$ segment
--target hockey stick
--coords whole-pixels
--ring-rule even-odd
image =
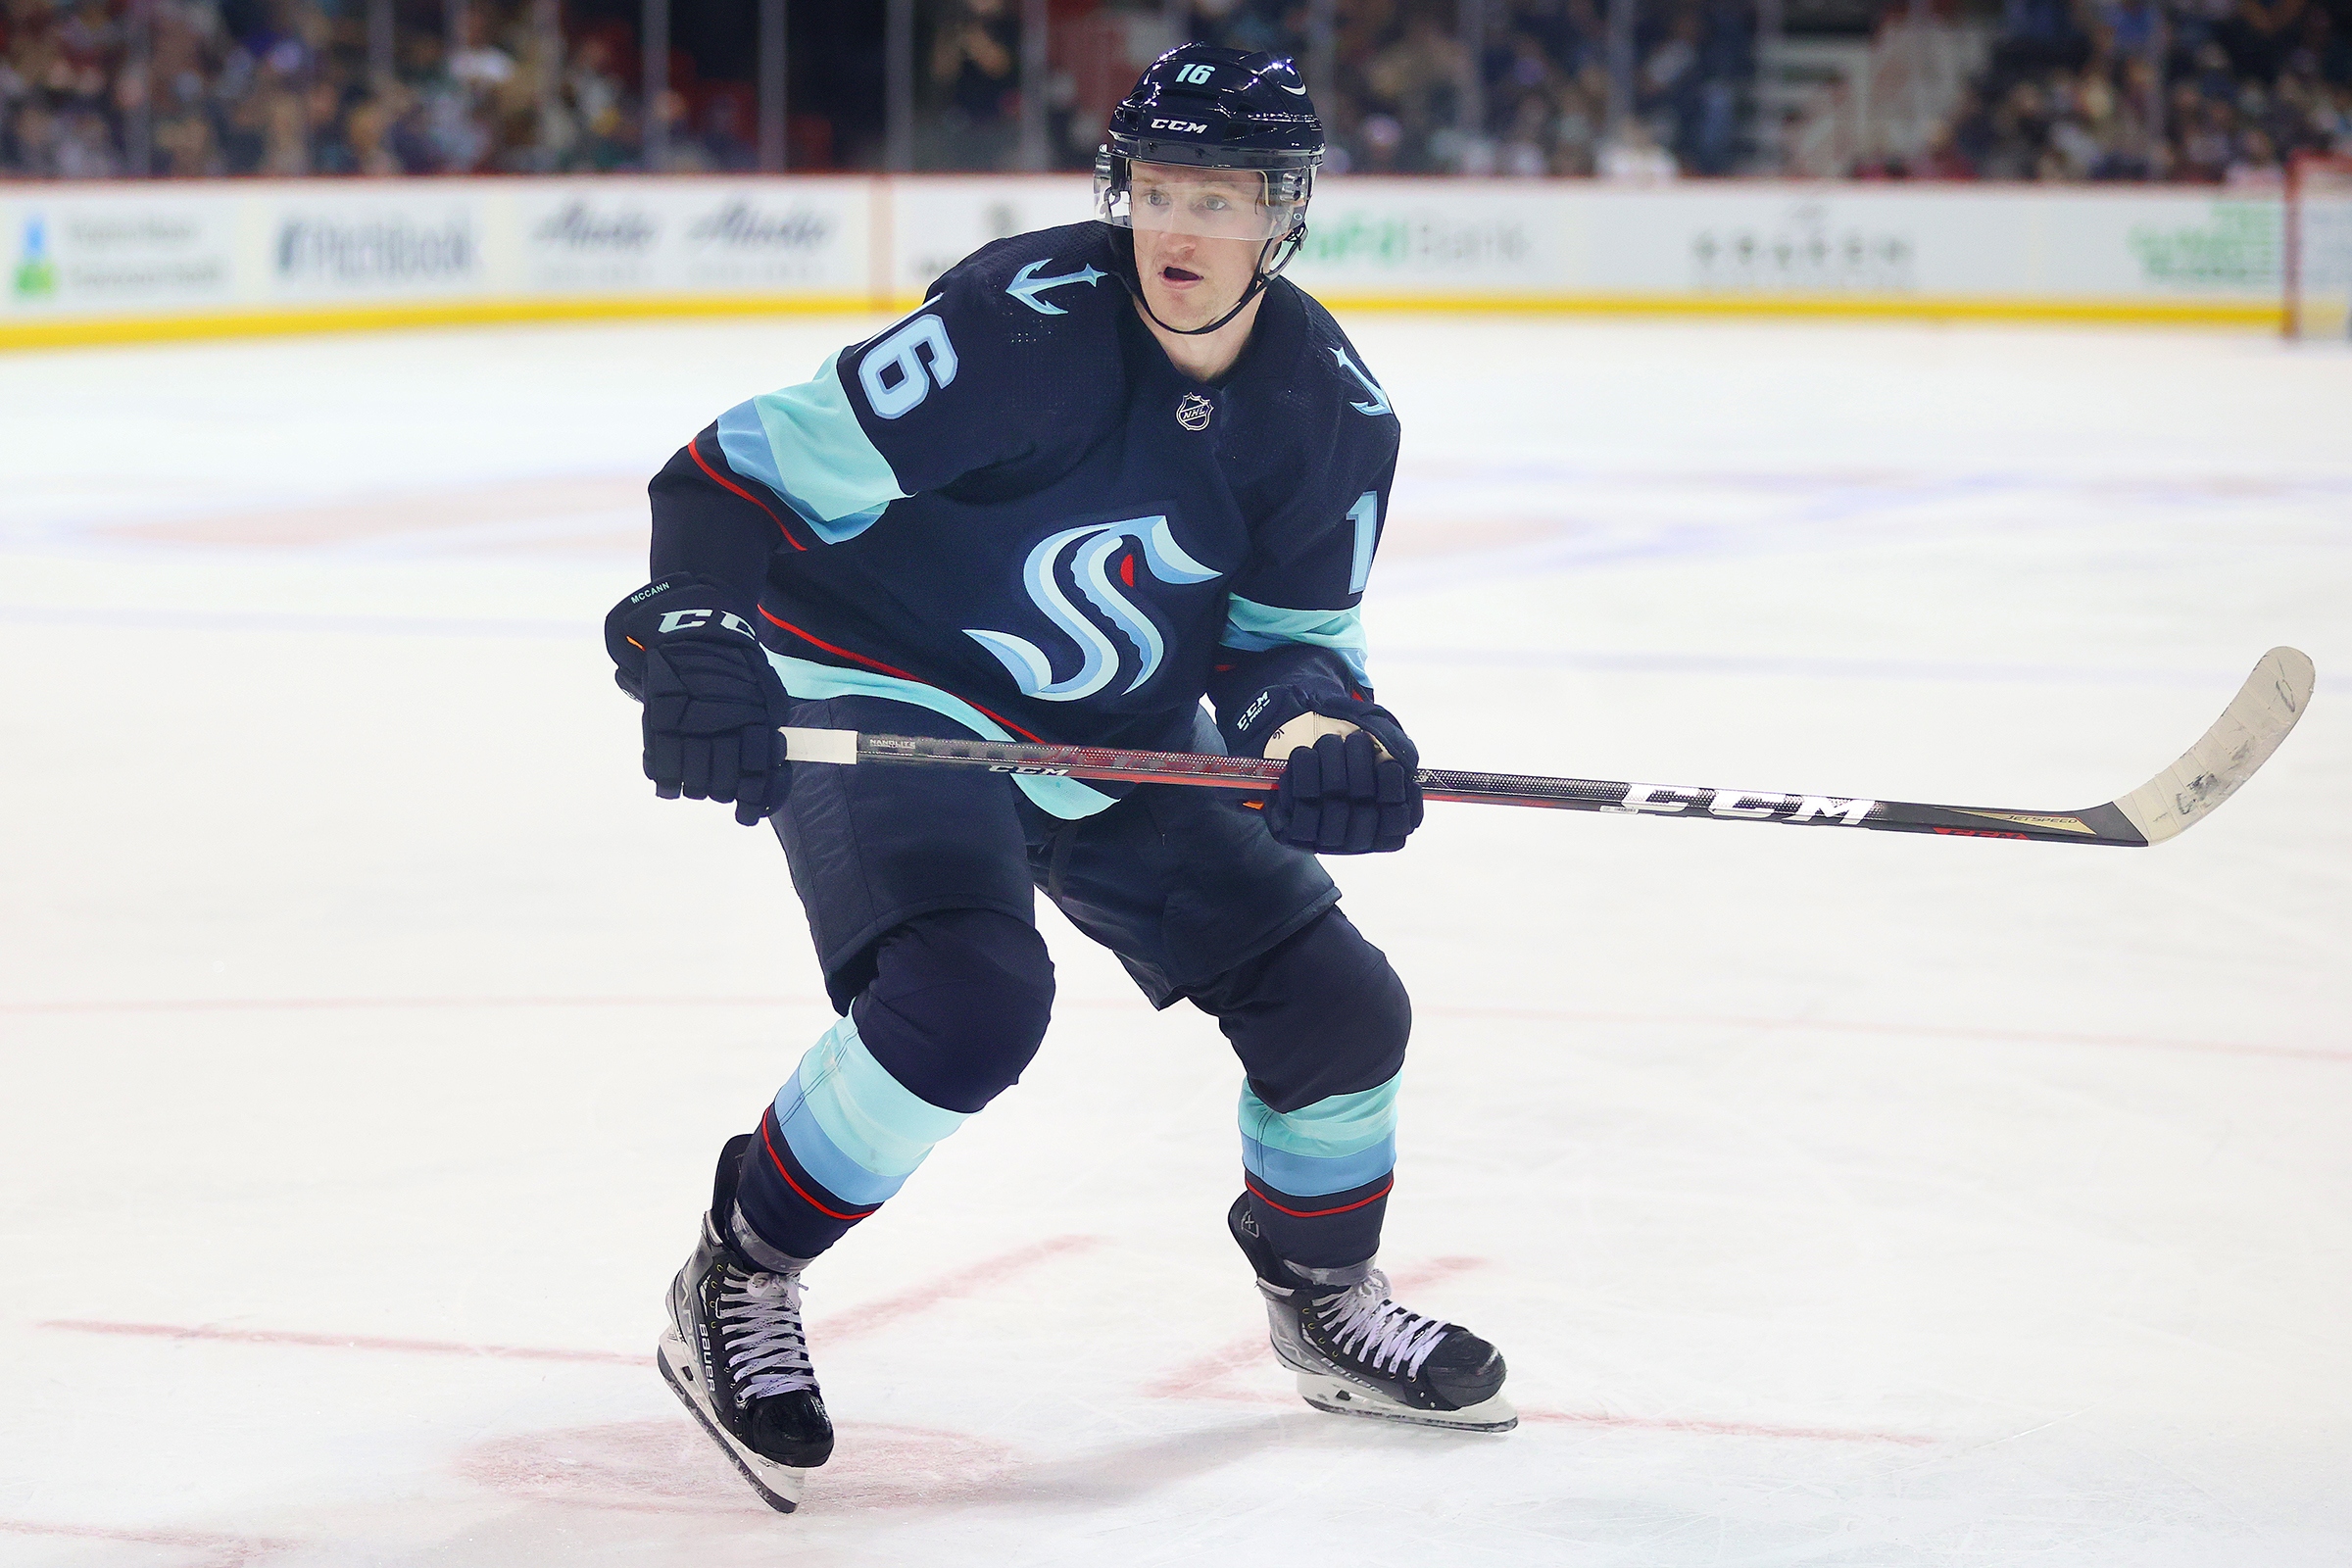
[[[1426,800],[1638,814],[1642,813],[2076,844],[2143,847],[2171,839],[2212,811],[2254,773],[2291,731],[2308,703],[2316,675],[2311,661],[2297,650],[2280,646],[2267,653],[2214,725],[2175,763],[2139,788],[2116,800],[2079,810],[1995,809],[1727,789],[1427,769],[1416,774]],[[1072,746],[888,736],[788,726],[782,729],[790,760],[840,764],[874,762],[978,767],[998,772],[1143,783],[1170,783],[1267,791],[1287,765],[1279,760]]]

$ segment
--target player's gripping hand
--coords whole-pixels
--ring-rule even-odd
[[[787,722],[785,695],[758,641],[744,597],[692,574],[674,574],[629,595],[607,615],[606,638],[620,687],[643,702],[644,769],[660,797],[734,802],[737,822],[754,826],[784,805],[788,768],[777,727]]]
[[[1288,758],[1288,765],[1264,813],[1268,829],[1282,843],[1322,854],[1389,853],[1399,849],[1422,821],[1424,806],[1414,774],[1418,767],[1418,751],[1391,713],[1366,700],[1331,693],[1277,686],[1266,691],[1256,711],[1244,714],[1244,726],[1265,736],[1261,755]]]

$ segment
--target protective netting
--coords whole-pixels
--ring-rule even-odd
[[[2289,176],[2285,221],[2285,332],[2291,338],[2344,340],[2352,336],[2352,158],[2298,158]]]

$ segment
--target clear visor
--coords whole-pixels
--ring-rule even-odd
[[[1280,237],[1292,231],[1303,203],[1261,171],[1203,168],[1116,160],[1098,178],[1098,216],[1102,221],[1142,231],[1175,232],[1206,237],[1258,241]]]

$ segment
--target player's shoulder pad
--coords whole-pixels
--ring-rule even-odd
[[[1297,310],[1299,328],[1295,347],[1296,361],[1288,369],[1294,385],[1328,399],[1331,417],[1347,425],[1378,426],[1377,440],[1394,444],[1399,425],[1390,399],[1367,362],[1323,305],[1286,278],[1277,278],[1268,288],[1283,293],[1282,307]]]
[[[1113,316],[1126,306],[1127,295],[1114,270],[1114,259],[1104,225],[1091,220],[1017,235],[988,243],[941,275],[925,295],[938,298],[956,314],[1000,318],[1009,330],[1067,324]]]

